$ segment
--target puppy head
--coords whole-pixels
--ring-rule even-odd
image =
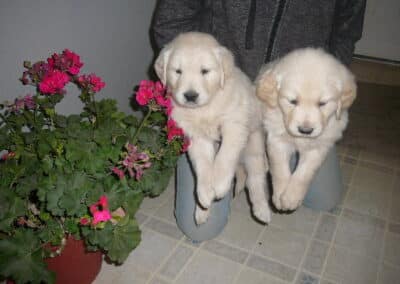
[[[234,62],[233,55],[226,48],[222,46],[210,35],[196,32],[182,33],[163,48],[154,65],[157,74],[163,83],[173,95],[174,101],[181,106],[194,108],[208,104],[219,90],[223,89],[226,81],[229,77],[234,67]]]
[[[350,107],[356,96],[356,85],[354,77],[349,70],[332,56],[320,49],[305,48],[297,50],[290,53],[281,59],[262,70],[257,80],[257,94],[265,103],[267,109],[279,108],[282,113],[285,126],[287,130],[292,136],[310,138],[320,136],[329,120],[333,118],[340,119],[342,111]]]

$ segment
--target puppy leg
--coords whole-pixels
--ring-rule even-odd
[[[281,200],[281,196],[285,191],[291,176],[291,172],[289,166],[290,156],[294,149],[290,145],[283,142],[279,139],[274,139],[274,137],[268,137],[267,141],[267,146],[268,154],[270,165],[270,172],[272,177],[273,191],[273,195],[272,199],[274,204],[277,209],[282,209]]]
[[[282,209],[287,210],[294,210],[300,206],[307,192],[312,179],[320,166],[324,160],[327,154],[327,149],[315,149],[305,152],[301,152],[298,165],[295,171],[291,177],[289,182],[285,191],[281,197],[281,203]]]
[[[210,214],[210,209],[204,209],[200,207],[200,206],[196,204],[195,211],[195,220],[197,225],[200,225],[206,222]]]
[[[236,177],[235,190],[235,196],[238,196],[244,189],[246,184],[247,174],[245,169],[243,165],[241,164],[239,164],[236,170],[235,177]]]
[[[264,134],[260,132],[256,132],[250,135],[248,143],[244,151],[244,161],[248,176],[247,177],[246,184],[249,191],[249,195],[252,205],[253,212],[256,218],[265,223],[269,223],[271,219],[271,213],[266,194],[266,179],[267,167],[264,138]]]
[[[248,133],[246,129],[241,129],[240,124],[229,123],[223,126],[221,130],[222,134],[222,143],[220,148],[215,158],[213,170],[213,188],[218,199],[222,198],[228,193],[231,188],[231,186],[239,160],[240,154],[246,143],[247,139]]]
[[[206,209],[210,206],[215,196],[212,186],[212,178],[213,162],[215,154],[215,150],[213,142],[209,140],[202,138],[197,137],[193,137],[191,146],[189,149],[189,155],[195,171],[197,179],[197,194],[198,200],[201,206]]]

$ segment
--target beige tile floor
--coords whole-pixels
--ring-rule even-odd
[[[173,184],[158,198],[145,200],[138,214],[138,218],[143,232],[141,243],[124,264],[118,267],[105,263],[94,284],[152,283],[213,284],[299,283],[306,284],[366,284],[370,283],[389,284],[400,283],[400,87],[389,87],[365,83],[359,85],[359,96],[351,110],[350,123],[343,140],[338,145],[344,182],[347,191],[340,205],[331,212],[319,212],[303,207],[292,214],[274,214],[271,224],[267,226],[260,225],[251,218],[246,198],[243,194],[233,201],[229,223],[217,239],[199,244],[191,244],[177,228],[173,216],[174,195]]]

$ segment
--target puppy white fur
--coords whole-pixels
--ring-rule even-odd
[[[195,32],[181,34],[164,47],[155,63],[155,70],[159,77],[173,95],[173,107],[172,117],[184,131],[191,141],[188,152],[197,176],[197,195],[200,206],[196,206],[195,217],[197,224],[205,223],[209,215],[208,209],[214,199],[220,199],[230,191],[236,170],[240,172],[243,178],[242,166],[247,174],[246,183],[248,188],[254,215],[261,221],[270,222],[270,211],[265,192],[267,165],[262,124],[261,104],[255,95],[255,90],[254,86],[244,73],[235,66],[233,56],[227,49],[219,44],[211,35]]]
[[[267,148],[273,185],[273,202],[277,209],[288,210],[294,210],[301,204],[307,192],[310,183],[315,173],[324,160],[330,147],[341,138],[348,121],[348,110],[356,96],[356,85],[354,77],[349,70],[331,55],[320,49],[306,48],[293,51],[284,57],[265,66],[261,70],[256,80],[257,96],[264,101],[264,126],[267,132]],[[297,150],[300,156],[298,165],[292,175],[289,166],[290,157]]]

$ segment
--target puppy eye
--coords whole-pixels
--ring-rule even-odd
[[[178,75],[182,74],[182,70],[181,69],[177,69],[175,70],[176,74],[180,74]]]
[[[204,75],[208,74],[210,71],[211,70],[207,69],[203,68],[202,70],[201,68],[201,74]]]
[[[290,98],[289,103],[295,106],[298,104],[298,100],[296,99],[291,99]]]
[[[322,102],[322,101],[318,103],[318,106],[321,107],[326,105],[328,103],[326,102]]]

